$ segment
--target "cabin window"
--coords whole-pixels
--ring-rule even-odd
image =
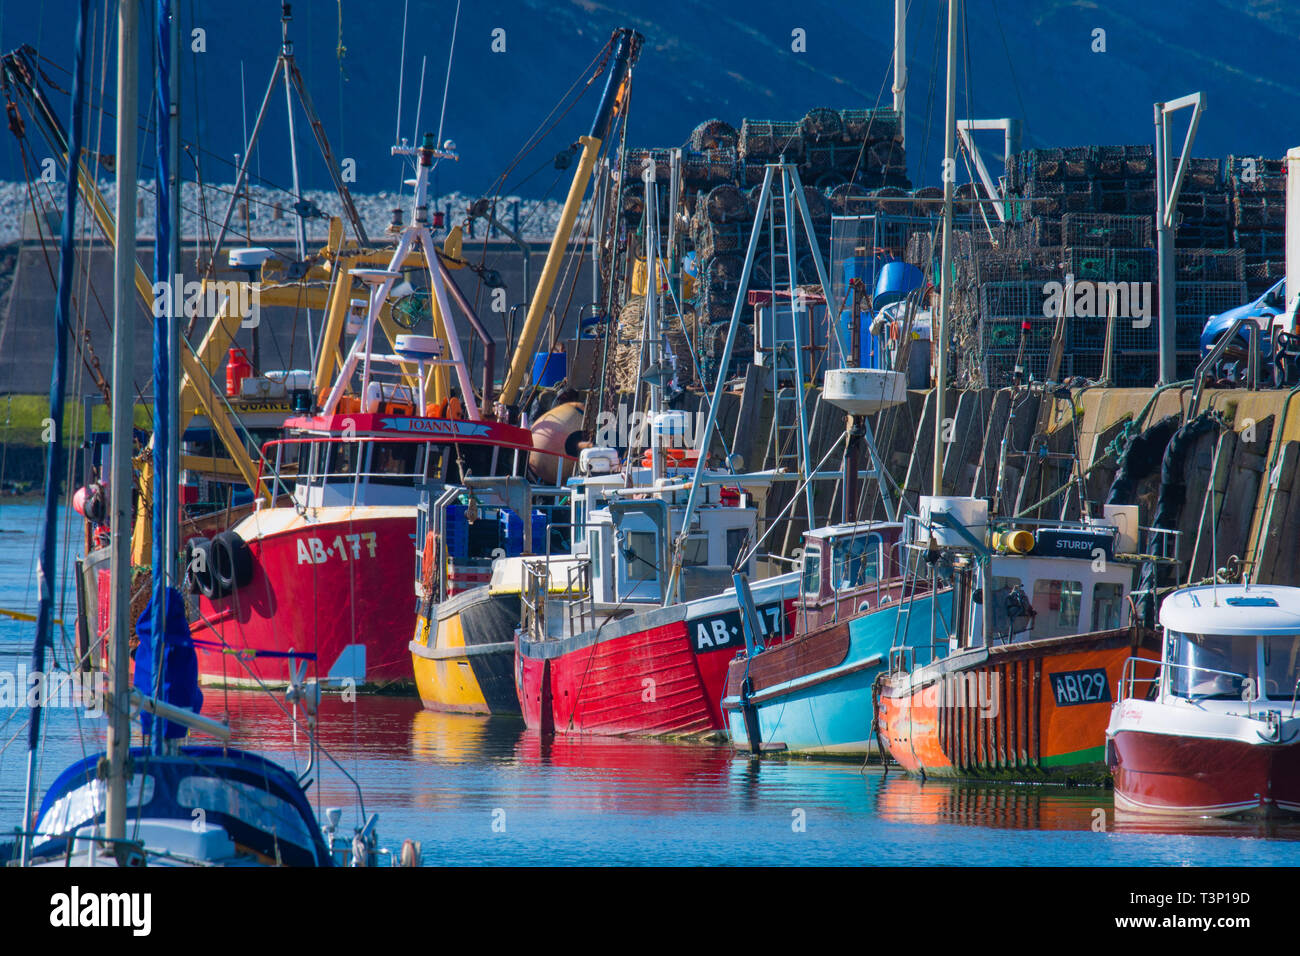
[[[652,532],[643,532],[631,531],[626,533],[623,551],[626,567],[626,577],[629,582],[656,581],[658,577],[656,534]]]
[[[1265,681],[1264,694],[1271,699],[1289,699],[1295,695],[1298,681],[1300,683],[1300,635],[1264,637],[1264,669]]]
[[[732,568],[736,568],[749,536],[749,528],[729,528],[726,533],[726,565]]]
[[[95,779],[73,789],[69,789],[55,800],[37,825],[33,845],[39,847],[50,840],[71,832],[96,819],[104,813],[107,797],[106,785],[103,780]],[[153,775],[134,774],[127,786],[127,808],[141,808],[154,801],[155,781]]]
[[[430,445],[427,451],[424,472],[426,480],[436,484],[442,482],[444,474],[444,451],[442,447]]]
[[[803,568],[802,591],[805,596],[814,597],[818,596],[820,592],[821,577],[820,562],[821,555],[819,548],[806,550],[803,559]]]
[[[1036,637],[1048,637],[1076,633],[1079,623],[1082,589],[1080,582],[1050,579],[1035,581],[1032,607],[1037,613],[1034,629]]]
[[[871,534],[864,536],[855,536],[834,541],[832,545],[832,587],[837,590],[855,588],[877,580],[880,566],[880,540],[877,535]]]
[[[375,443],[372,450],[369,470],[371,484],[385,484],[410,485],[421,475],[420,460],[421,444],[413,442],[389,442],[387,443]]]
[[[683,552],[683,566],[705,566],[709,564],[708,545],[708,535],[689,535],[685,542]]]
[[[337,482],[342,481],[351,482],[355,476],[362,447],[361,443],[353,442],[330,443],[328,456],[321,470],[323,477],[330,481]]]
[[[598,579],[601,577],[601,570],[604,563],[604,556],[601,552],[599,545],[599,533],[593,530],[587,535],[588,545],[588,555],[590,562],[592,577]]]
[[[1169,635],[1170,690],[1174,695],[1198,699],[1241,699],[1246,679],[1257,683],[1257,640],[1252,636],[1236,636],[1183,634],[1171,631]]]
[[[1092,612],[1092,630],[1096,631],[1121,628],[1124,592],[1123,585],[1116,583],[1099,583],[1094,586]]]
[[[300,812],[294,805],[258,786],[222,777],[186,776],[180,781],[176,791],[176,803],[182,807],[201,808],[209,812],[225,815],[259,830],[275,834],[277,839],[285,839],[303,848],[312,848],[313,836],[304,823]]]

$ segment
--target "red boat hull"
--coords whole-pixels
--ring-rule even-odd
[[[1287,744],[1250,743],[1238,740],[1191,737],[1141,731],[1126,730],[1115,733],[1111,742],[1110,764],[1114,776],[1116,809],[1140,812],[1203,816],[1300,812],[1300,741]]]
[[[202,682],[228,685],[285,684],[290,677],[288,652],[315,654],[307,675],[323,678],[355,671],[347,662],[357,660],[357,645],[364,645],[364,677],[356,682],[380,687],[413,683],[408,644],[416,616],[410,568],[415,519],[414,508],[357,509],[341,509],[338,519],[312,520],[297,518],[265,533],[248,533],[256,521],[273,528],[277,522],[255,515],[236,526],[253,554],[252,580],[229,595],[215,600],[199,597],[199,616],[192,625]],[[319,509],[318,516],[334,509]]]
[[[717,609],[690,618],[684,605],[636,616],[651,625],[622,633],[614,630],[621,622],[611,622],[605,629],[615,633],[583,643],[586,636],[560,641],[533,641],[516,634],[516,685],[526,726],[541,732],[640,736],[695,735],[725,730],[721,704],[728,666],[736,651],[744,646],[743,635],[713,646],[700,647],[699,633],[718,633],[703,623],[718,617]],[[784,628],[789,632],[793,601],[783,601]]]

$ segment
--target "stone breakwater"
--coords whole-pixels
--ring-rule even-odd
[[[47,239],[57,237],[65,185],[61,182],[39,183],[35,195],[30,197],[26,183],[0,181],[0,244],[23,240],[38,241],[43,230]],[[215,237],[232,191],[232,184],[205,185],[201,193],[197,183],[184,183],[182,193],[182,235],[188,243],[197,237],[206,242]],[[295,199],[289,192],[254,187],[250,191],[248,230],[255,239],[292,239],[296,234],[298,218],[294,211]],[[502,223],[521,232],[529,240],[550,239],[562,209],[562,202],[509,196],[498,199],[497,216]],[[383,234],[398,207],[406,217],[410,201],[410,192],[352,193],[365,228],[372,238]],[[327,236],[329,216],[342,215],[341,201],[332,190],[307,190],[303,197],[312,216],[306,220],[308,242],[322,242]],[[154,197],[152,181],[140,182],[138,238],[153,238]],[[449,223],[461,222],[468,204],[477,197],[453,192],[433,199],[434,209],[449,214]],[[230,231],[237,241],[245,236],[245,215],[241,204],[237,204],[231,219]],[[110,208],[114,207],[116,190],[112,181],[101,181],[100,188]],[[475,237],[482,237],[486,223],[482,219],[475,222]],[[32,208],[41,212],[45,221],[38,224]]]

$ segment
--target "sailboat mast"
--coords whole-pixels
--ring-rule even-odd
[[[71,333],[70,301],[73,282],[75,218],[84,105],[83,76],[86,46],[85,29],[88,0],[81,0],[76,30],[72,87],[72,110],[68,141],[68,169],[61,237],[55,324],[55,344],[49,403],[53,434],[47,447],[41,546],[37,569],[39,593],[36,636],[32,654],[32,674],[41,675],[45,670],[45,650],[50,645],[56,574],[55,544],[57,536],[59,488],[64,469],[63,452],[63,430],[68,343]],[[28,728],[28,759],[24,805],[23,830],[29,832],[32,822],[41,727],[41,704],[39,700],[32,710]],[[21,840],[21,862],[26,865],[33,839],[28,832]]]
[[[168,297],[169,318],[167,343],[169,396],[172,412],[167,427],[167,482],[169,506],[165,526],[166,582],[169,587],[180,587],[180,569],[178,565],[179,546],[181,410],[180,393],[181,382],[182,316],[174,314],[175,296]],[[173,276],[182,274],[181,261],[182,227],[180,213],[181,188],[180,167],[180,16],[177,0],[166,0],[170,17],[169,30],[170,68],[168,75],[169,111],[168,173],[169,193],[168,219],[170,224],[168,258]]]
[[[952,227],[955,174],[955,149],[956,127],[955,111],[956,89],[956,28],[959,0],[949,0],[947,31],[947,79],[945,121],[945,157],[943,167],[943,217],[939,320],[936,334],[932,325],[932,336],[935,348],[935,410],[932,494],[938,496],[943,495],[943,442],[945,411],[945,389],[947,381],[947,339],[952,290]]]
[[[135,295],[136,243],[138,80],[138,11],[135,2],[119,3],[119,25],[117,103],[116,210],[117,237],[114,265],[114,305],[110,487],[111,577],[107,756],[106,836],[111,840],[125,839],[126,787],[130,741],[129,631],[131,575],[133,408],[133,335],[137,305]]]
[[[900,143],[906,149],[905,128],[906,100],[906,90],[908,82],[908,71],[906,59],[906,11],[909,0],[895,0],[894,13],[894,76],[892,88],[894,110],[898,116]]]
[[[170,548],[168,531],[176,511],[177,488],[170,484],[170,423],[175,418],[170,373],[173,364],[170,357],[175,295],[168,295],[162,311],[156,309],[153,321],[153,404],[154,458],[152,471],[151,600],[153,660],[161,662],[166,613],[166,590],[170,583],[174,551]],[[153,84],[153,94],[158,116],[167,115],[168,122],[159,121],[156,134],[154,281],[172,289],[177,263],[172,261],[171,172],[170,76],[173,70],[168,39],[171,15],[170,0],[156,0],[156,28],[151,40],[155,44],[157,66]],[[163,668],[159,665],[155,672],[154,695],[160,692]],[[156,733],[152,742],[155,753],[161,753],[162,733]]]

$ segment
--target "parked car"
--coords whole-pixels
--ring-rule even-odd
[[[1200,342],[1201,356],[1208,354],[1239,318],[1252,318],[1261,328],[1260,349],[1262,372],[1266,372],[1271,363],[1272,353],[1270,341],[1276,318],[1284,313],[1286,302],[1285,279],[1281,279],[1253,301],[1209,317],[1201,333]],[[1247,352],[1249,341],[1246,331],[1238,331],[1237,341],[1229,346],[1222,357],[1219,367],[1230,373],[1241,371]]]
[[[1285,279],[1281,279],[1253,301],[1209,317],[1202,331],[1200,339],[1201,355],[1207,354],[1219,340],[1238,319],[1249,317],[1254,319],[1264,331],[1266,338],[1270,332],[1274,317],[1282,313],[1285,308]],[[1246,341],[1245,334],[1238,333],[1244,347]]]

